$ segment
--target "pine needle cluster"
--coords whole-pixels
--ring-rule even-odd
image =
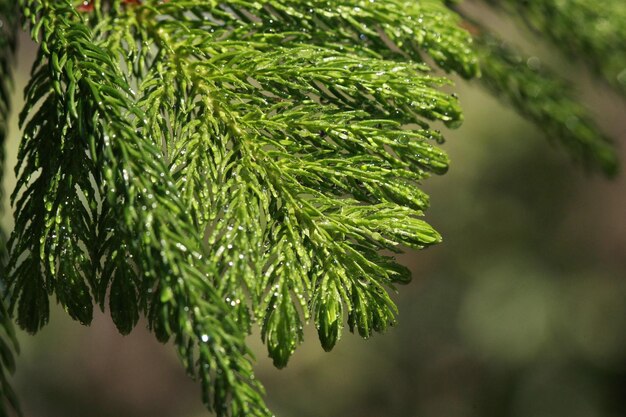
[[[528,68],[519,54],[458,12],[455,4],[438,0],[236,0],[96,0],[79,3],[63,0],[0,0],[0,139],[4,140],[9,106],[9,80],[19,13],[39,48],[20,117],[22,134],[16,171],[19,180],[11,198],[15,211],[15,228],[3,250],[3,298],[8,307],[0,309],[0,323],[10,342],[0,342],[2,395],[17,410],[17,403],[4,375],[14,367],[12,317],[21,328],[34,333],[48,322],[52,295],[73,319],[89,325],[95,308],[108,309],[120,333],[128,334],[143,316],[159,341],[173,341],[189,374],[201,381],[204,403],[219,416],[269,416],[260,382],[253,375],[251,354],[244,340],[256,322],[275,366],[284,367],[303,338],[303,325],[313,321],[323,348],[330,351],[341,337],[344,325],[366,338],[395,324],[398,311],[389,293],[410,280],[410,272],[392,257],[404,248],[420,249],[441,242],[441,237],[423,218],[429,198],[418,186],[430,176],[444,174],[449,165],[438,124],[455,129],[464,120],[456,95],[450,92],[450,72],[468,80],[482,75],[483,82],[566,145],[574,156],[609,174],[616,170],[613,148],[555,74]],[[567,52],[593,51],[602,59],[608,51],[592,32],[577,33]],[[543,0],[517,7],[542,27],[540,3],[569,19],[557,1]],[[593,67],[619,87],[623,81],[619,67],[626,64],[618,59]],[[624,41],[624,26],[606,15],[607,32]],[[568,34],[555,30],[549,36],[560,43]]]

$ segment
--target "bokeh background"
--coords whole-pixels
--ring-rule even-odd
[[[256,333],[249,338],[257,357],[257,375],[268,389],[267,401],[278,417],[621,417],[626,415],[626,176],[622,174],[611,181],[584,172],[532,126],[482,90],[459,80],[456,88],[466,112],[466,122],[460,129],[448,133],[445,147],[454,162],[449,173],[425,182],[433,203],[426,217],[444,235],[444,243],[428,250],[403,254],[400,259],[414,271],[414,280],[394,297],[400,307],[399,325],[384,335],[366,341],[347,332],[332,353],[322,351],[312,327],[285,370],[274,370]],[[141,323],[130,336],[120,337],[107,314],[98,314],[91,327],[81,327],[58,309],[53,312],[50,324],[35,336],[19,333],[22,350],[13,382],[27,417],[208,417],[200,401],[199,387],[185,375],[171,346],[158,344]],[[574,81],[605,131],[617,141],[622,162],[626,166],[626,101],[595,80],[580,62],[567,60],[542,44],[537,36],[516,29],[509,21],[469,3],[468,11],[498,28],[506,37]],[[20,107],[21,95],[34,54],[34,46],[23,36],[16,79],[16,108]],[[13,167],[19,135],[15,120],[11,127],[7,166]],[[12,191],[15,179],[10,171],[5,177],[5,188]],[[8,231],[12,227],[10,212],[3,220]]]

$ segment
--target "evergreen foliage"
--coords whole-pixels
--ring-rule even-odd
[[[537,57],[524,56],[512,46],[474,23],[468,23],[475,33],[475,46],[480,56],[482,75],[480,80],[483,85],[499,97],[512,104],[520,114],[538,126],[549,139],[557,141],[576,159],[590,169],[600,170],[608,176],[616,175],[618,168],[618,162],[611,141],[598,129],[585,108],[573,95],[574,88],[571,84],[543,66]]]
[[[570,0],[566,1],[544,0],[521,1],[515,0],[484,0],[488,3],[496,7],[510,12],[520,18],[526,26],[541,36],[550,40],[563,51],[569,55],[583,59],[587,64],[620,92],[626,95],[626,55],[624,51],[626,40],[626,3],[621,0],[606,0],[601,3],[585,0]]]
[[[218,416],[270,416],[262,398],[263,389],[252,373],[252,358],[244,339],[256,322],[275,366],[284,367],[302,339],[302,325],[314,321],[323,348],[330,351],[341,336],[344,323],[366,338],[395,324],[397,311],[389,292],[410,280],[409,272],[389,255],[406,247],[419,249],[440,242],[441,237],[422,217],[429,197],[417,187],[430,176],[447,172],[449,160],[439,146],[444,139],[434,122],[457,128],[463,119],[456,95],[448,93],[449,77],[437,75],[437,69],[475,79],[482,70],[484,83],[565,144],[576,157],[611,174],[617,168],[612,146],[554,74],[529,68],[521,58],[484,29],[460,17],[452,3],[439,0],[334,0],[206,1],[96,0],[75,5],[66,0],[22,0],[18,6],[33,39],[40,44],[20,121],[23,132],[16,169],[18,184],[12,195],[16,225],[9,241],[8,265],[2,271],[8,310],[0,310],[9,343],[2,342],[2,394],[17,407],[3,370],[13,370],[11,314],[22,329],[36,333],[49,319],[49,297],[53,295],[73,319],[89,325],[95,305],[108,310],[121,334],[129,333],[143,315],[160,342],[172,339],[188,372],[201,381],[204,401]],[[0,15],[5,25],[0,40],[0,70],[3,76],[0,107],[0,139],[4,139],[8,102],[6,79],[13,54],[16,3],[0,0]],[[602,59],[607,49],[588,32],[570,46],[572,51],[594,50]],[[595,66],[608,79],[621,65],[620,61]],[[623,36],[623,25],[609,19],[614,36]],[[556,31],[549,34],[559,42],[565,34]],[[526,1],[528,13],[539,11]]]

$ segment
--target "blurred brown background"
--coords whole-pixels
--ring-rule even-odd
[[[285,370],[274,370],[256,333],[250,339],[258,358],[257,375],[266,384],[268,403],[279,417],[618,417],[626,415],[626,179],[623,173],[614,182],[586,174],[531,126],[479,88],[459,81],[458,91],[466,112],[466,123],[457,131],[449,132],[445,147],[454,162],[449,174],[425,182],[433,203],[426,217],[444,235],[445,243],[422,252],[409,252],[400,258],[414,270],[414,281],[397,294],[401,322],[394,330],[366,341],[347,333],[332,353],[324,353],[311,330]],[[90,328],[81,327],[57,310],[46,328],[34,337],[20,333],[22,349],[14,382],[27,417],[196,417],[208,415],[200,403],[199,387],[186,377],[171,346],[158,344],[141,323],[130,336],[120,337],[106,314],[98,316]],[[533,54],[545,60],[580,85],[583,97],[606,131],[618,141],[622,164],[626,165],[626,101],[592,78],[578,61],[572,63],[542,47],[526,34],[524,38],[496,14],[486,18]],[[35,50],[23,36],[16,84],[17,108]],[[14,167],[18,135],[16,124],[12,124],[7,167]],[[9,171],[4,185],[12,191],[15,179]],[[10,231],[12,222],[7,214],[3,222]],[[470,12],[483,16],[481,8],[472,7]]]

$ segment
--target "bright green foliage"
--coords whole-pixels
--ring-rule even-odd
[[[600,2],[588,0],[530,0],[526,1],[512,0],[485,0],[486,2],[511,12],[520,17],[525,24],[542,36],[549,38],[557,46],[570,55],[581,58],[618,90],[626,95],[626,3],[622,0],[604,0]]]
[[[436,2],[412,6],[409,16],[400,3],[389,2],[358,7],[350,3],[333,10],[316,3],[274,1],[270,6],[242,2],[225,11],[216,4],[179,1],[141,6],[115,4],[82,14],[64,2],[27,1],[23,6],[35,39],[41,39],[41,49],[26,96],[28,104],[22,116],[24,135],[19,154],[19,183],[15,192],[16,228],[11,240],[11,273],[6,284],[21,327],[34,332],[48,320],[48,296],[53,294],[73,318],[86,324],[91,320],[93,299],[103,306],[110,287],[110,311],[121,333],[130,331],[141,314],[145,314],[160,341],[172,336],[190,373],[202,380],[207,405],[221,415],[267,415],[242,337],[257,320],[275,365],[284,367],[302,337],[302,324],[313,316],[326,350],[339,338],[346,311],[350,327],[365,337],[394,323],[396,310],[386,290],[408,280],[408,271],[377,251],[402,245],[420,248],[440,241],[439,235],[420,218],[429,201],[415,185],[433,173],[444,173],[448,163],[445,154],[432,144],[442,139],[426,122],[435,119],[455,126],[462,118],[455,98],[439,89],[448,81],[430,75],[427,65],[406,60],[404,55],[420,61],[420,48],[427,46],[434,60],[469,77],[477,68],[467,36],[452,13]],[[372,29],[378,20],[385,35]],[[415,130],[402,127],[413,122]]]
[[[72,317],[84,323],[91,321],[92,296],[103,303],[107,285],[111,281],[111,310],[120,331],[130,331],[137,319],[136,308],[147,314],[159,339],[166,340],[172,335],[191,374],[198,374],[205,387],[206,402],[225,415],[226,399],[230,399],[232,412],[237,415],[267,415],[259,396],[260,386],[252,378],[251,367],[241,330],[227,314],[225,303],[207,280],[212,266],[200,260],[201,237],[194,230],[158,148],[149,137],[140,136],[136,124],[145,122],[145,115],[135,104],[124,75],[108,50],[100,48],[92,31],[70,4],[32,2],[23,8],[33,24],[33,35],[43,37],[41,52],[27,91],[27,101],[44,103],[37,112],[23,115],[24,137],[19,155],[22,166],[18,189],[22,191],[17,203],[16,229],[11,242],[11,275],[8,280],[12,303],[17,303],[17,322],[26,329],[34,332],[48,320],[47,295],[53,293]],[[36,178],[28,178],[33,171],[39,173]]]
[[[397,311],[388,291],[410,280],[409,272],[389,255],[406,247],[419,249],[440,242],[441,236],[421,218],[429,199],[417,186],[431,175],[447,172],[448,156],[436,146],[444,140],[433,122],[456,128],[463,120],[456,96],[448,92],[449,79],[436,75],[430,63],[468,79],[478,76],[481,64],[488,84],[505,93],[522,112],[571,143],[577,155],[605,168],[614,163],[612,150],[586,120],[583,110],[568,97],[558,95],[553,81],[518,64],[513,55],[488,42],[479,42],[482,64],[458,15],[439,0],[409,1],[314,0],[228,1],[96,1],[85,6],[59,0],[23,0],[20,8],[33,37],[41,46],[26,93],[26,106],[20,117],[23,134],[18,157],[18,185],[12,196],[17,224],[9,242],[10,254],[5,281],[9,310],[21,327],[33,333],[48,322],[51,294],[77,322],[89,324],[94,304],[108,309],[121,334],[130,332],[143,314],[159,341],[173,340],[189,373],[201,381],[205,404],[219,416],[268,416],[244,339],[256,322],[276,367],[284,367],[302,339],[302,325],[314,321],[323,348],[330,351],[339,339],[344,325],[366,338],[395,324]],[[580,120],[579,128],[569,130],[568,111]]]

